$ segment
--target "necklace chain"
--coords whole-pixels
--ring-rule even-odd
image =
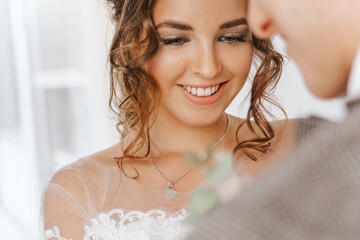
[[[151,157],[149,159],[152,166],[159,175],[169,184],[169,188],[175,189],[173,185],[177,183],[179,181],[190,172],[193,168],[193,167],[188,169],[179,177],[175,180],[173,181],[169,181],[164,175],[157,167],[154,163]],[[230,119],[226,113],[227,121],[227,123],[225,131],[221,138],[212,146],[211,146],[210,150],[212,150],[214,149],[223,141],[227,134],[230,127]]]
[[[225,131],[223,135],[210,149],[211,150],[215,149],[224,139],[226,136],[230,127],[230,119],[227,114],[225,114],[227,119],[227,123]]]
[[[193,169],[191,168],[190,168],[183,173],[183,175],[182,175],[175,180],[173,181],[169,181],[156,166],[153,162],[153,161],[150,157],[150,161],[152,165],[155,170],[169,185],[169,187],[173,187],[173,185],[183,178],[186,175]]]

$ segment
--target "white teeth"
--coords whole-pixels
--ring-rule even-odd
[[[205,90],[205,96],[210,96],[212,94],[211,91],[211,87],[207,88]],[[198,90],[199,90],[199,89],[198,88]]]
[[[200,96],[201,97],[205,95],[205,90],[202,88],[198,88],[197,91],[197,96]]]
[[[193,95],[197,95],[197,90],[194,86],[191,90],[191,94]]]
[[[201,88],[197,88],[189,86],[183,85],[182,87],[186,90],[193,95],[201,97],[208,96],[210,96],[216,93],[218,90],[220,86],[220,84],[218,84],[218,85],[206,88],[207,89]]]

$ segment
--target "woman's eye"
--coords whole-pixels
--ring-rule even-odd
[[[177,38],[161,39],[160,40],[161,44],[164,45],[171,45],[176,46],[181,45],[189,41],[189,39],[181,37],[179,37]]]
[[[238,36],[223,36],[219,38],[219,41],[221,41],[229,43],[234,43],[243,42],[247,41],[245,39],[245,35],[240,35]]]

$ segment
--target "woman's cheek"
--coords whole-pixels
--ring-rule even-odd
[[[253,53],[252,46],[248,46],[250,47],[245,47],[237,49],[238,50],[227,51],[227,56],[224,57],[226,64],[227,69],[229,69],[233,74],[246,79],[249,73],[252,63],[253,57]]]
[[[179,49],[161,49],[153,58],[147,65],[147,68],[150,75],[161,84],[161,82],[173,82],[180,78],[186,68],[186,57],[184,56],[184,52],[179,51]]]

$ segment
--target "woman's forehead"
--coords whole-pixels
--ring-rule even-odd
[[[246,17],[247,1],[243,0],[157,0],[155,3],[153,14],[154,23],[157,25],[159,23],[166,20],[173,20],[190,24],[191,23],[199,23],[201,22],[210,24],[214,23],[218,23],[218,24],[240,18]]]

